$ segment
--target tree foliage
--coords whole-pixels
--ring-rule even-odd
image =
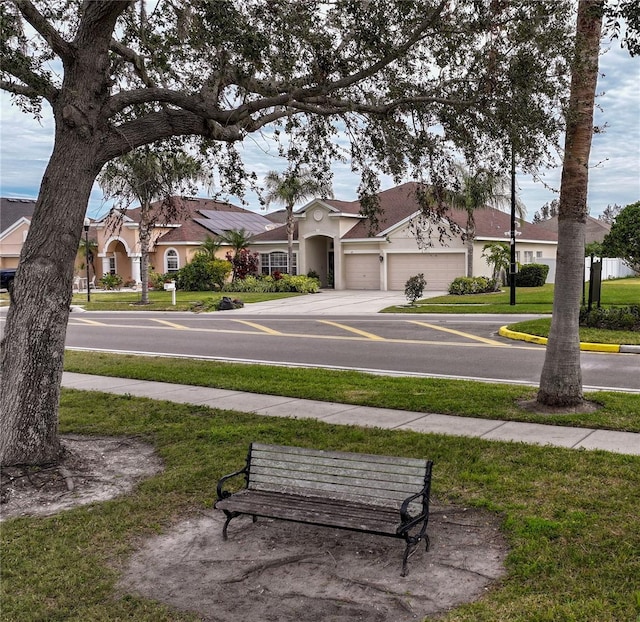
[[[510,180],[502,174],[495,173],[488,169],[482,167],[470,169],[458,165],[455,189],[447,193],[448,203],[453,207],[463,210],[466,214],[466,226],[464,237],[467,243],[467,277],[473,277],[473,242],[475,238],[475,211],[489,207],[500,209],[510,209]],[[523,218],[526,212],[525,207],[520,201],[516,200],[515,208],[518,217]]]
[[[208,180],[202,161],[178,149],[160,145],[145,145],[107,163],[98,180],[106,198],[117,200],[111,214],[118,214],[110,220],[110,226],[114,229],[121,227],[124,211],[135,201],[139,202],[140,216],[138,233],[141,258],[141,304],[148,304],[149,256],[153,228],[158,224],[170,222],[178,218],[181,204],[174,195],[191,190],[193,195],[197,192],[192,183]]]
[[[305,1],[159,0],[148,13],[143,1],[6,0],[0,4],[0,85],[26,113],[41,114],[43,99],[50,104],[55,120],[55,139],[16,276],[2,347],[3,389],[0,399],[0,463],[51,463],[58,457],[57,408],[75,257],[92,186],[104,164],[139,147],[173,138],[199,137],[201,149],[215,163],[220,185],[234,195],[255,182],[255,174],[245,169],[238,145],[252,135],[268,136],[292,161],[326,171],[332,158],[346,158],[361,174],[362,213],[376,219],[376,201],[366,197],[378,190],[377,173],[384,172],[396,179],[408,174],[442,188],[458,151],[470,162],[482,162],[494,169],[504,163],[507,147],[516,146],[519,168],[533,167],[548,158],[563,120],[556,113],[566,94],[573,1],[521,0],[517,3],[431,0]],[[340,129],[348,142],[336,139]]]
[[[310,170],[294,166],[281,174],[275,171],[269,171],[265,177],[264,182],[267,191],[264,198],[267,205],[271,203],[278,203],[284,205],[286,212],[286,227],[288,251],[288,269],[290,273],[293,265],[293,248],[294,226],[293,210],[296,204],[306,199],[317,198],[325,198],[333,196],[330,180],[323,174],[314,173]]]
[[[640,273],[640,202],[636,202],[625,207],[620,211],[612,225],[610,231],[603,240],[602,249],[603,256],[621,258],[635,271]]]

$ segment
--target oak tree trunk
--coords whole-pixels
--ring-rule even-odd
[[[60,452],[58,433],[58,403],[62,373],[66,328],[71,304],[74,262],[83,228],[86,207],[97,172],[85,166],[94,158],[89,146],[69,131],[62,137],[58,136],[50,161],[45,173],[29,232],[24,244],[11,298],[1,352],[0,433],[0,465],[29,464],[35,465],[56,462]]]
[[[593,119],[603,7],[602,0],[580,0],[578,8],[575,64],[573,70],[567,124],[558,216],[558,247],[552,320],[537,400],[541,404],[552,406],[570,406],[580,404],[583,400],[579,342],[579,315],[583,286],[584,252],[587,210],[588,166],[593,130]]]
[[[111,80],[108,58],[111,35],[118,16],[131,2],[84,3],[84,18],[72,45],[66,46],[54,38],[62,54],[64,77],[61,87],[51,99],[56,128],[53,151],[44,175],[28,235],[23,246],[17,271],[0,352],[1,376],[0,407],[0,465],[38,465],[57,461],[60,454],[58,431],[58,407],[67,323],[70,310],[74,264],[92,186],[105,159],[97,156],[110,126],[100,115],[108,98]]]

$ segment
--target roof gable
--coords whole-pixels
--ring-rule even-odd
[[[0,198],[0,233],[4,233],[15,225],[19,221],[24,218],[29,224],[35,210],[36,199],[4,198]]]

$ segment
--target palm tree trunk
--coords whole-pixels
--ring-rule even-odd
[[[152,223],[149,222],[148,215],[151,206],[147,205],[141,205],[141,220],[139,226],[139,238],[141,258],[140,263],[141,293],[141,304],[145,305],[149,304],[149,254],[150,236]]]
[[[588,165],[593,129],[593,119],[603,7],[603,0],[580,0],[578,8],[575,64],[573,69],[567,125],[558,217],[558,250],[552,320],[537,400],[541,404],[553,406],[579,405],[583,400],[579,342],[579,313],[583,284],[584,251],[587,211]]]
[[[293,204],[291,204],[286,206],[286,224],[287,242],[288,264],[288,273],[292,275],[293,273],[293,243],[294,231]]]

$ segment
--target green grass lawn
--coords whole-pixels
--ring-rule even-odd
[[[449,295],[425,299],[416,302],[414,306],[407,305],[387,308],[383,312],[404,313],[532,313],[550,314],[552,310],[554,288],[553,284],[547,284],[541,287],[516,289],[516,305],[510,306],[510,293],[508,287],[496,293],[469,295],[465,296]],[[628,278],[624,279],[608,280],[602,283],[601,305],[605,307],[610,306],[625,306],[633,304],[640,304],[640,278]],[[588,298],[588,283],[585,283],[585,294]]]
[[[172,293],[168,291],[149,291],[150,305],[140,305],[141,291],[127,291],[91,292],[91,302],[87,303],[86,293],[74,294],[71,304],[83,306],[86,310],[95,311],[189,311],[195,303],[206,301],[211,299],[219,300],[224,296],[240,299],[247,304],[264,301],[302,295],[297,293],[252,293],[214,292],[206,291],[198,292],[176,291],[176,305],[172,305]]]
[[[478,602],[458,607],[437,620],[448,622],[616,622],[637,620],[640,613],[640,510],[637,493],[640,488],[640,458],[596,451],[578,451],[406,432],[332,425],[310,420],[281,419],[138,398],[65,390],[61,398],[60,432],[89,435],[132,435],[154,445],[165,464],[165,471],[141,483],[133,492],[113,500],[81,507],[46,518],[21,518],[4,521],[0,535],[2,550],[2,620],[21,622],[67,620],[173,622],[193,620],[197,618],[141,597],[127,594],[117,583],[122,566],[144,539],[164,532],[178,522],[213,506],[217,478],[241,466],[251,440],[339,450],[430,458],[435,461],[432,494],[437,502],[484,508],[499,514],[510,549],[506,562],[506,576],[485,593]],[[474,410],[477,393],[469,394],[466,410]],[[355,383],[352,391],[367,390],[367,386]]]
[[[532,413],[519,407],[518,401],[534,399],[536,391],[533,387],[431,378],[410,378],[372,375],[359,372],[223,363],[175,358],[160,358],[85,352],[66,351],[64,368],[68,371],[203,386],[301,398],[421,412],[431,412],[476,417],[640,432],[640,396],[614,392],[588,393],[589,399],[603,405],[598,411],[587,414],[553,415]]]
[[[580,327],[580,342],[606,344],[640,345],[640,332],[632,331],[612,330],[592,328]],[[551,323],[551,318],[540,318],[542,319],[532,320],[509,324],[508,328],[513,331],[533,335],[544,337],[548,337]]]

